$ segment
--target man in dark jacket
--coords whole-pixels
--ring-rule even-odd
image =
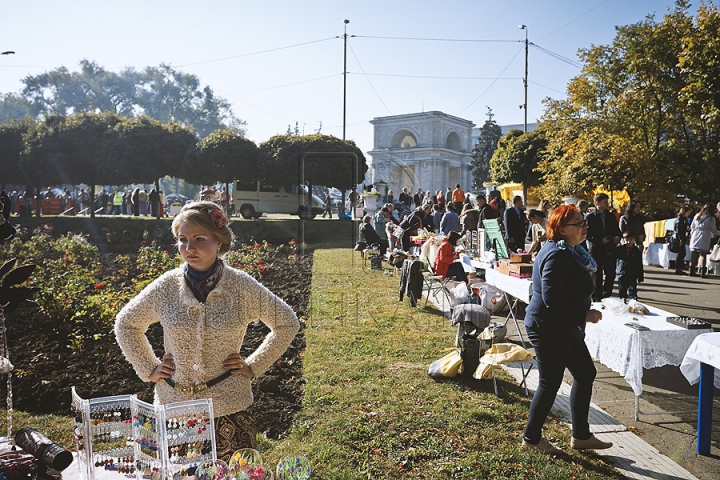
[[[525,216],[523,200],[521,196],[515,196],[513,200],[513,208],[509,208],[505,211],[503,220],[505,228],[505,239],[509,250],[513,252],[524,249],[524,242],[525,234],[529,222]]]
[[[419,188],[413,198],[413,201],[416,208],[421,206],[423,202],[424,197],[423,190]]]
[[[403,188],[403,189],[398,198],[400,202],[401,202],[410,209],[412,208],[413,201],[411,195],[408,193],[407,188]]]
[[[609,198],[607,194],[601,193],[594,196],[594,201],[596,209],[585,217],[588,227],[587,240],[589,253],[597,263],[597,271],[595,275],[595,292],[593,298],[597,301],[611,296],[616,274],[615,246],[619,244],[621,239],[621,234],[616,216],[609,210]]]

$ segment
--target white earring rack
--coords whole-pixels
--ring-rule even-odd
[[[74,427],[78,464],[81,475],[87,480],[117,480],[121,477],[154,480],[180,478],[187,475],[187,470],[200,464],[217,460],[212,399],[204,399],[161,405],[154,405],[137,399],[136,395],[123,395],[90,399],[82,399],[72,386],[72,404],[75,412]]]

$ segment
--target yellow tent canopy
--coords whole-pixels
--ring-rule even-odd
[[[517,195],[522,196],[523,190],[523,183],[507,183],[505,184],[499,185],[495,188],[501,192],[502,199],[506,201],[511,200]],[[528,198],[524,200],[527,205],[539,205],[540,200],[535,193],[534,188],[528,188]]]

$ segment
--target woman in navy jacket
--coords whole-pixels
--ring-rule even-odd
[[[536,258],[533,269],[533,295],[527,309],[524,322],[528,336],[534,348],[539,372],[539,385],[531,403],[529,415],[522,442],[523,447],[536,449],[549,454],[562,453],[559,449],[542,438],[542,426],[553,404],[567,367],[574,379],[570,399],[572,419],[572,434],[571,447],[575,449],[602,449],[611,447],[612,443],[600,441],[590,433],[588,418],[593,382],[596,374],[596,370],[584,341],[585,322],[597,323],[602,317],[601,311],[591,309],[591,301],[595,286],[594,275],[597,265],[581,245],[587,235],[587,223],[575,206],[565,205],[554,209],[550,214],[546,228],[548,240]]]

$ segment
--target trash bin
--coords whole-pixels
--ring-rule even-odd
[[[19,216],[22,217],[31,217],[31,206],[26,204],[22,204],[20,205],[19,206]]]

